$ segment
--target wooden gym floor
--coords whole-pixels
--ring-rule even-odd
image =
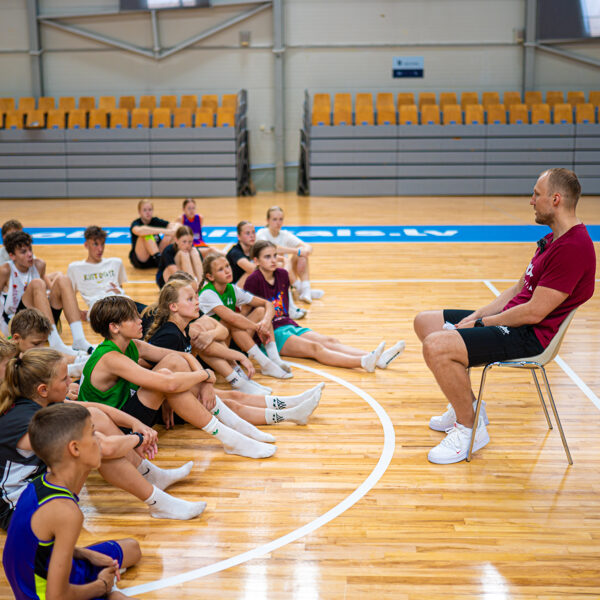
[[[428,464],[426,453],[444,436],[427,428],[430,416],[444,411],[445,403],[421,356],[420,345],[412,330],[412,317],[422,309],[446,307],[478,307],[494,297],[484,280],[501,289],[521,276],[534,249],[534,244],[365,244],[317,244],[311,266],[314,285],[327,291],[323,300],[314,302],[302,324],[366,349],[405,338],[408,349],[389,369],[371,374],[322,366],[306,360],[294,372],[294,380],[283,382],[259,377],[282,395],[300,391],[321,381],[327,382],[320,406],[307,427],[284,424],[268,429],[277,437],[277,454],[263,462],[227,455],[202,433],[184,425],[170,432],[160,431],[159,465],[167,467],[195,460],[191,477],[169,489],[177,497],[206,500],[209,506],[202,518],[182,523],[149,519],[145,506],[91,474],[80,500],[86,519],[80,542],[129,536],[139,539],[144,556],[139,565],[125,574],[120,588],[147,599],[360,599],[426,600],[453,598],[487,600],[600,598],[600,462],[600,411],[579,387],[587,384],[592,398],[600,396],[600,302],[598,294],[578,311],[559,354],[576,375],[574,381],[555,362],[547,369],[575,465],[568,467],[557,430],[548,431],[529,373],[492,371],[487,384],[490,443],[469,462],[446,466]],[[263,194],[253,198],[199,200],[198,207],[208,225],[231,225],[244,218],[262,226],[266,208],[274,203],[285,207],[287,224],[358,225],[533,224],[533,214],[527,198],[299,198],[291,194]],[[16,216],[27,226],[126,226],[136,215],[135,200],[79,201],[0,201],[0,222]],[[65,271],[70,261],[85,257],[82,246],[36,246],[36,254],[47,260],[49,269]],[[157,295],[150,273],[133,270],[126,261],[130,295],[146,303]],[[579,215],[588,224],[600,224],[600,197],[582,198]],[[179,214],[180,200],[156,200],[155,214],[170,219]],[[110,245],[106,254],[127,258],[128,246]],[[12,597],[0,574],[0,599]],[[481,371],[475,369],[473,378],[476,389]]]

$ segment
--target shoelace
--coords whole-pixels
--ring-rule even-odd
[[[455,426],[447,429],[444,431],[448,434],[446,438],[442,440],[441,445],[450,447],[454,450],[461,450],[462,446],[460,443],[460,433],[459,429]]]

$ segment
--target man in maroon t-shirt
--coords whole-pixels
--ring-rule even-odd
[[[539,241],[537,250],[519,282],[503,292],[491,303],[477,310],[450,310],[421,312],[414,320],[414,329],[423,344],[423,357],[450,404],[445,414],[431,418],[430,428],[447,432],[448,436],[428,453],[428,460],[444,465],[466,459],[474,421],[474,397],[467,372],[468,367],[540,354],[549,344],[567,315],[590,298],[594,291],[596,260],[594,247],[586,228],[576,216],[576,206],[582,189],[574,172],[557,167],[543,172],[536,182],[530,204],[534,207],[536,223],[548,226],[552,231]],[[483,406],[477,427],[473,450],[481,448],[490,442],[486,427],[487,417]]]

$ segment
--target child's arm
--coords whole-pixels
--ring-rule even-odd
[[[255,331],[258,329],[258,325],[248,319],[240,313],[237,313],[224,305],[220,305],[213,309],[214,313],[225,323],[237,329],[251,330]]]
[[[83,522],[83,516],[77,505],[71,500],[56,499],[40,508],[34,515],[31,523],[34,534],[40,539],[55,539],[48,569],[46,600],[88,600],[106,595],[112,588],[118,568],[113,564],[102,570],[95,581],[82,585],[72,585],[69,581],[75,549],[75,544],[80,533]]]

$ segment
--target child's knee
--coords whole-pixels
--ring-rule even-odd
[[[123,552],[123,562],[122,567],[129,567],[138,563],[142,556],[141,549],[138,541],[132,538],[126,538],[117,541]]]

